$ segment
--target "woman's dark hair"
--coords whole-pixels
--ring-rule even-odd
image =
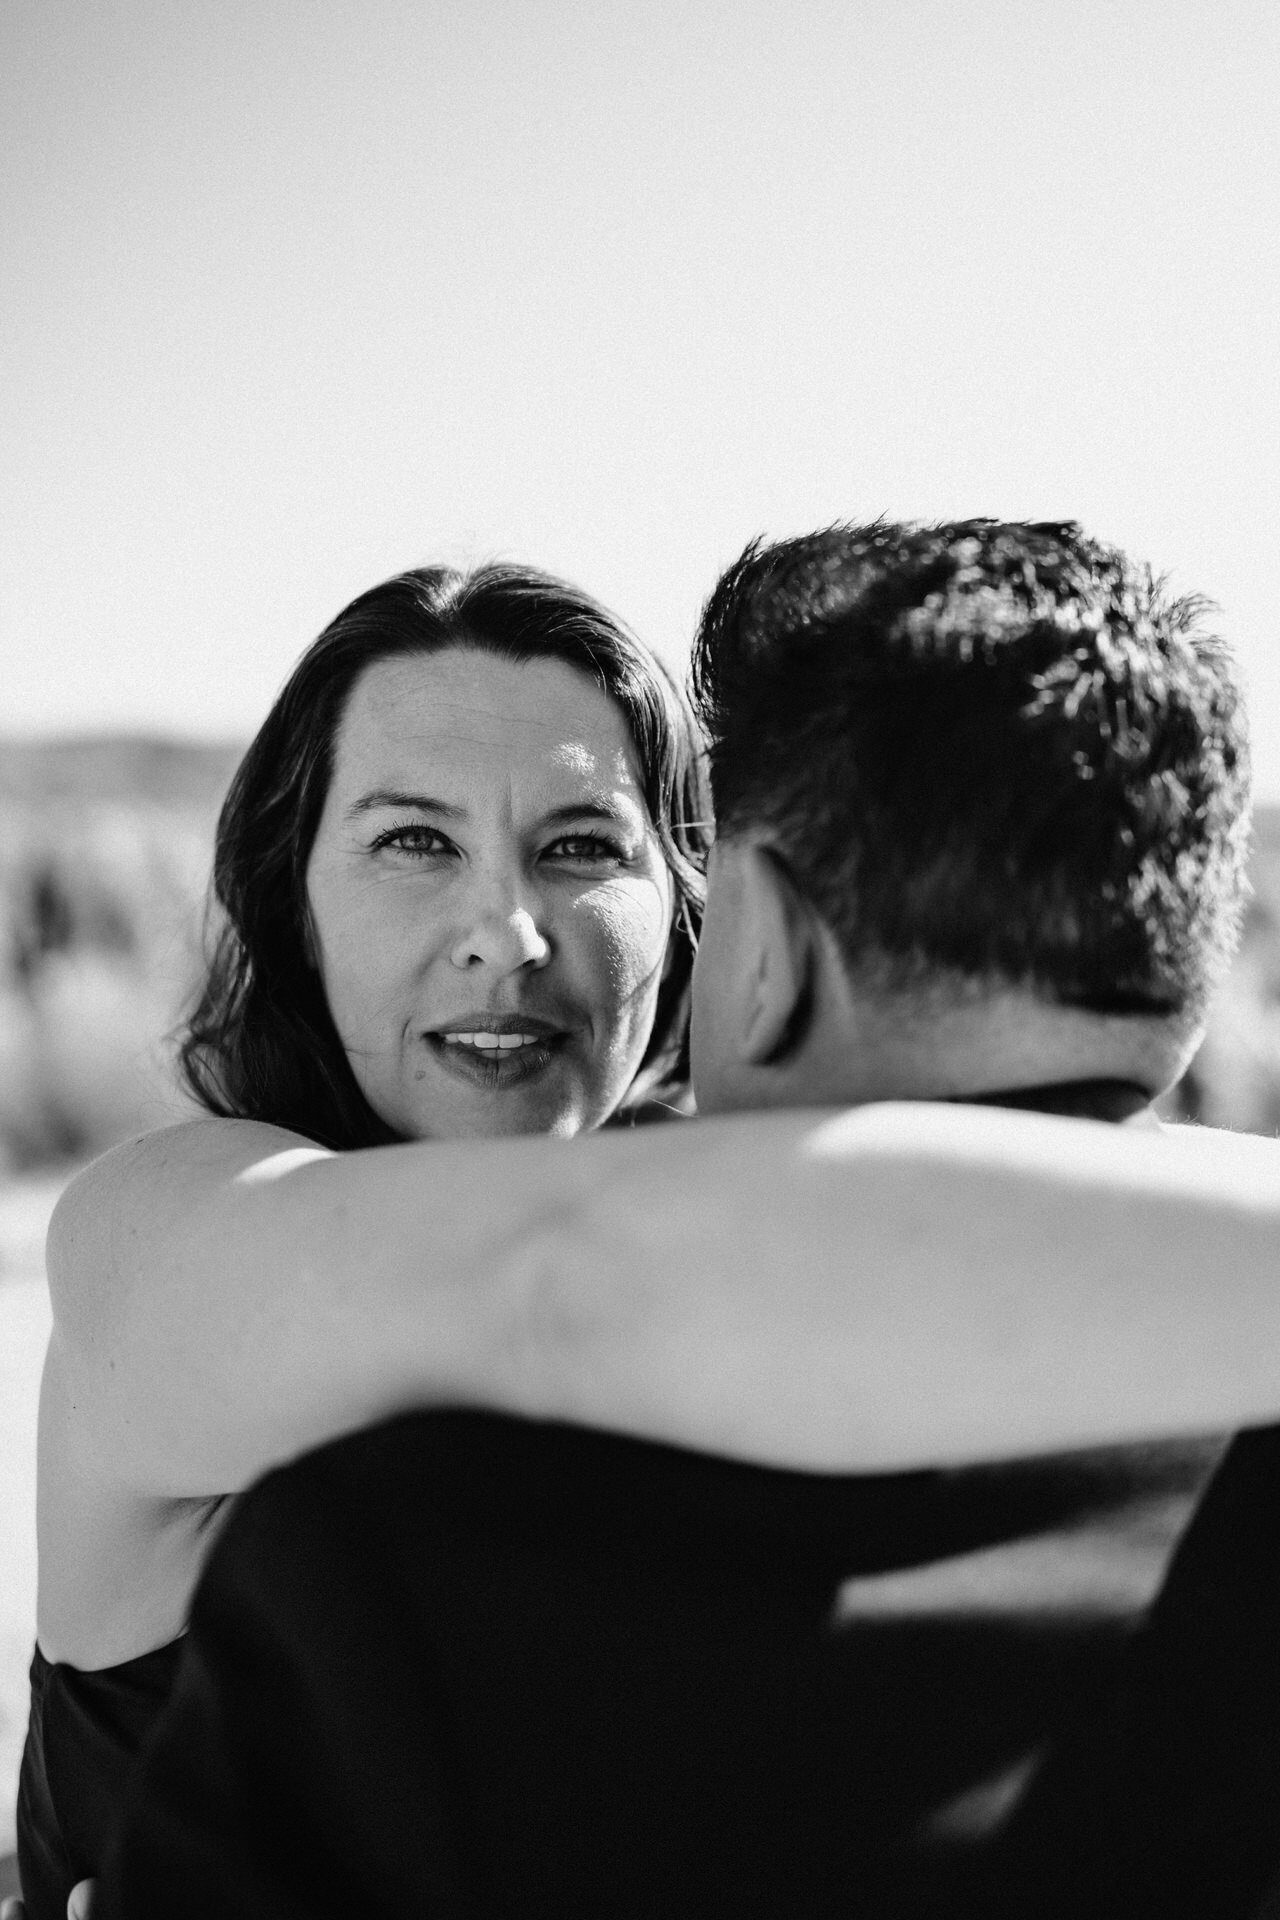
[[[700,738],[686,703],[666,670],[620,621],[579,589],[531,569],[493,563],[469,572],[439,566],[408,571],[359,596],[325,629],[296,665],[232,780],[217,827],[211,910],[218,923],[207,974],[178,1048],[184,1080],[202,1106],[220,1116],[256,1119],[291,1128],[335,1149],[383,1144],[400,1137],[365,1102],[335,1029],[309,943],[306,870],[332,774],[335,740],[355,681],[377,661],[464,646],[516,662],[556,658],[589,677],[623,711],[635,745],[647,807],[677,890],[676,946],[659,994],[653,1034],[624,1109],[680,1098],[688,1089],[688,991],[704,893],[703,875],[710,820]]]

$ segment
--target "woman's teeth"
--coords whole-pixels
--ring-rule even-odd
[[[536,1043],[540,1036],[531,1034],[515,1033],[496,1034],[489,1032],[470,1033],[443,1033],[438,1037],[445,1045],[459,1045],[487,1051],[503,1050],[507,1051]]]

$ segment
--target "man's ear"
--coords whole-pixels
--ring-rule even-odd
[[[766,1066],[788,1053],[799,1036],[813,988],[813,917],[783,861],[767,847],[753,845],[744,850],[741,875],[743,920],[754,962],[753,977],[749,983],[740,1043],[744,1063]]]

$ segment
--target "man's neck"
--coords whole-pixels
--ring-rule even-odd
[[[1024,989],[1000,987],[951,997],[839,995],[822,1006],[791,1060],[781,1064],[779,1095],[794,1104],[852,1105],[885,1100],[965,1101],[1124,1119],[1148,1104],[1181,1071],[1182,1041],[1167,1019],[1102,1014],[1054,1003]]]

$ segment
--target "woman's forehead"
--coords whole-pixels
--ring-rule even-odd
[[[343,804],[350,804],[359,789],[397,791],[430,775],[463,793],[498,780],[567,796],[620,792],[640,800],[642,786],[635,748],[624,712],[591,679],[557,658],[515,662],[468,647],[375,661],[356,681],[337,735],[333,780]]]

